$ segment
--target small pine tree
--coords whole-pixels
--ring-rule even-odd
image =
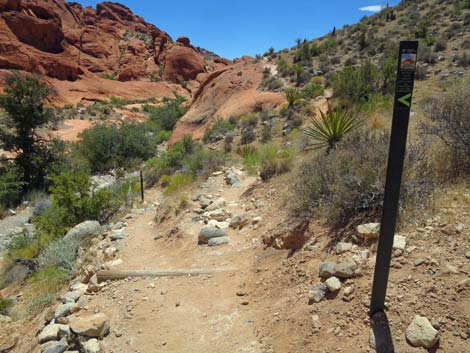
[[[15,162],[19,169],[24,187],[22,191],[27,191],[34,187],[42,186],[45,178],[45,170],[50,161],[50,155],[48,152],[46,141],[37,134],[37,129],[44,127],[53,118],[51,110],[45,108],[44,103],[51,91],[47,85],[42,83],[35,77],[14,72],[5,78],[6,87],[3,95],[0,95],[0,107],[6,111],[7,115],[5,121],[5,126],[0,127],[0,147],[16,155]]]

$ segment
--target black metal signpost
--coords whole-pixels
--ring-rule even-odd
[[[373,284],[370,311],[371,316],[378,312],[383,312],[385,300],[395,230],[398,211],[399,198],[405,153],[410,111],[415,75],[418,46],[418,41],[402,41],[400,43],[396,84],[392,126],[383,206],[383,210]]]

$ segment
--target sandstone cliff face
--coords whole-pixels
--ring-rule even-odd
[[[126,7],[116,3],[106,2],[98,4],[95,9],[75,3],[68,3],[62,0],[47,1],[35,0],[0,0],[0,69],[17,69],[37,73],[61,80],[75,81],[83,75],[90,73],[101,76],[113,77],[122,81],[139,80],[163,80],[177,83],[194,79],[197,74],[208,71],[220,66],[220,62],[207,61],[199,50],[191,46],[189,38],[183,36],[175,43],[167,33],[146,22]]]

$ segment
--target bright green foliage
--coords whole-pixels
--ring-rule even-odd
[[[286,147],[284,149],[275,143],[268,143],[270,144],[263,145],[258,151],[260,167],[260,176],[263,181],[269,180],[274,176],[282,174],[287,172],[292,169],[293,162],[295,155],[295,149]]]
[[[173,129],[176,123],[186,112],[187,108],[183,106],[185,99],[175,93],[175,98],[165,98],[162,106],[157,107],[149,106],[148,110],[150,114],[149,117],[152,122],[156,123],[159,128],[163,130],[170,131]]]
[[[289,107],[293,107],[297,101],[301,99],[301,93],[296,89],[292,87],[289,87],[285,89],[285,96]]]
[[[64,225],[69,226],[73,226],[85,220],[97,220],[104,223],[116,210],[118,206],[113,198],[111,192],[106,189],[93,190],[90,177],[85,173],[70,173],[66,172],[52,178],[53,184],[51,190],[53,203],[64,211]]]
[[[89,129],[84,131],[81,135],[82,140],[78,143],[77,148],[78,152],[88,163],[93,172],[105,171],[115,168],[125,168],[141,161],[149,158],[154,155],[156,139],[152,137],[152,133],[146,129],[142,124],[130,124],[119,127],[115,125],[111,126],[97,125]]]
[[[45,141],[40,138],[36,132],[38,128],[44,127],[52,118],[51,111],[44,108],[43,104],[49,94],[49,87],[39,82],[35,77],[14,73],[8,75],[5,80],[6,86],[4,92],[0,97],[0,107],[6,111],[7,115],[3,127],[0,127],[0,148],[16,154],[15,163],[18,167],[24,192],[36,187],[41,187],[44,183],[47,166],[53,161],[53,157],[48,149]]]
[[[345,135],[355,128],[359,126],[360,122],[351,112],[338,110],[330,111],[326,114],[320,110],[320,118],[311,118],[311,125],[305,129],[305,134],[312,139],[310,146],[314,149],[326,147],[328,153],[333,149],[335,149],[337,145]]]
[[[165,186],[166,186],[165,194],[170,194],[175,192],[186,186],[190,185],[192,182],[194,178],[192,174],[174,173],[176,174],[170,175],[172,176],[167,175],[163,175],[160,180],[161,184]]]
[[[29,259],[33,259],[38,255],[40,250],[40,246],[38,240],[26,233],[22,233],[14,236],[8,243],[5,248],[5,253],[8,258],[13,259],[20,258]]]

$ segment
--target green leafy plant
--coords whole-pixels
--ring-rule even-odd
[[[360,125],[359,120],[349,111],[335,110],[325,113],[321,110],[319,110],[320,114],[320,118],[310,118],[311,125],[305,129],[305,134],[312,139],[310,146],[312,149],[327,148],[327,153],[336,148],[337,144],[342,140],[344,136],[352,130]]]
[[[296,89],[292,87],[289,87],[285,89],[285,96],[288,103],[288,107],[293,107],[297,101],[301,99],[301,95],[299,91]]]
[[[13,300],[8,298],[3,298],[1,295],[0,297],[0,315],[7,315],[8,313],[9,308],[13,306]]]

